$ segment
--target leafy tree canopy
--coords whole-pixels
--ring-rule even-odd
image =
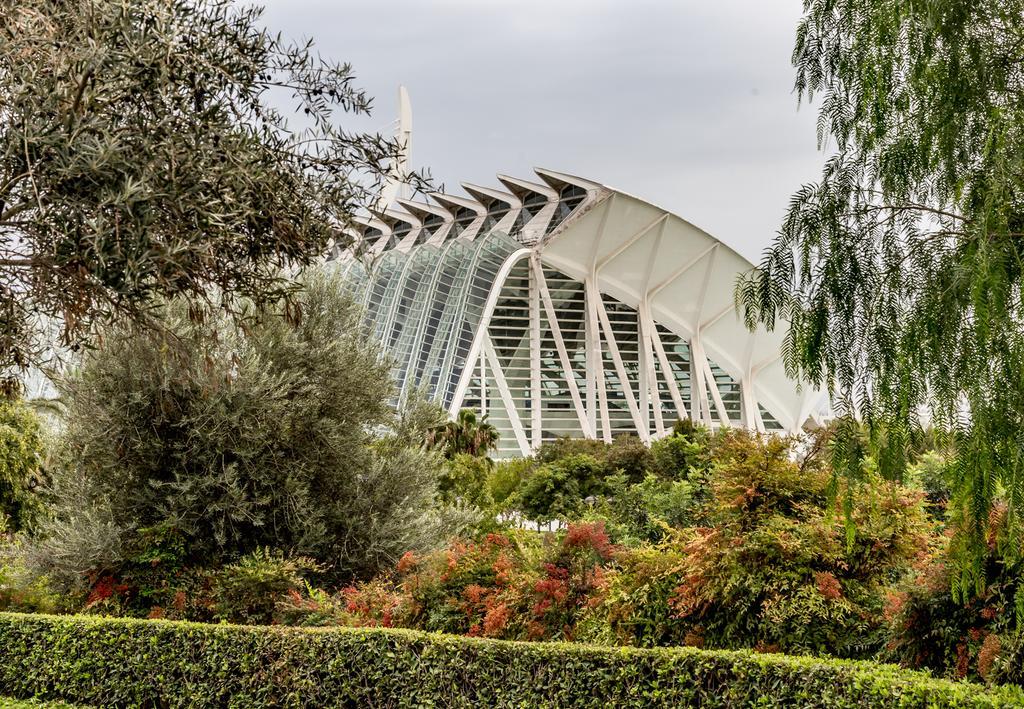
[[[835,147],[819,183],[805,186],[794,195],[780,232],[758,269],[737,283],[737,295],[750,325],[786,318],[792,323],[783,351],[790,372],[829,386],[839,412],[862,416],[872,430],[871,440],[858,442],[854,425],[836,445],[841,469],[854,478],[862,474],[864,456],[874,453],[884,474],[898,477],[906,466],[912,430],[926,418],[956,433],[957,459],[954,467],[953,512],[964,546],[965,575],[953,584],[962,590],[979,584],[986,518],[1000,487],[1007,488],[1010,513],[1018,530],[1024,509],[1024,258],[1024,0],[806,0],[793,54],[798,95],[805,99],[819,98],[818,142]]]
[[[320,58],[309,43],[291,44],[262,26],[260,8],[222,0],[25,0],[6,4],[0,15],[0,368],[23,367],[43,356],[54,334],[74,348],[95,324],[123,314],[140,321],[159,297],[180,296],[191,302],[193,318],[204,310],[211,292],[223,293],[230,301],[274,302],[292,291],[281,269],[307,264],[323,253],[356,209],[371,196],[398,148],[393,141],[343,130],[335,122],[335,112],[367,113],[371,100],[354,85],[350,67]]]

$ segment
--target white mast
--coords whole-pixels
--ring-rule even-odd
[[[390,170],[391,176],[386,185],[382,190],[378,206],[381,211],[395,202],[396,198],[407,198],[411,196],[408,181],[412,133],[412,114],[411,103],[408,92],[404,86],[399,86],[399,115],[395,137],[399,147],[398,155]]]

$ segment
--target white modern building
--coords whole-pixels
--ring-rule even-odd
[[[634,434],[647,441],[668,431],[678,418],[687,417],[711,427],[742,426],[758,430],[794,431],[823,416],[828,404],[819,390],[798,386],[786,376],[780,352],[784,329],[748,331],[733,307],[736,276],[753,266],[731,248],[679,217],[638,198],[593,181],[540,168],[531,181],[499,174],[500,188],[463,184],[466,195],[430,194],[428,202],[393,197],[363,223],[354,248],[334,256],[354,295],[365,305],[368,324],[395,362],[395,378],[402,395],[422,389],[453,414],[466,406],[487,415],[501,433],[500,456],[525,455],[545,441],[565,435],[610,439],[619,434]]]

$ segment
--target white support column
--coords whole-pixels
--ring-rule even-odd
[[[488,361],[490,369],[501,398],[518,445],[523,455],[526,456],[530,454],[530,447],[516,406],[510,391],[498,358],[495,352],[489,336],[485,336],[483,344],[484,354]]]
[[[538,285],[538,280],[533,266],[535,257],[535,253],[530,260],[531,267],[528,274],[529,322],[529,341],[531,424],[531,446],[535,450],[541,445],[542,431],[541,348],[540,303],[540,291]]]
[[[589,256],[589,274],[585,281],[585,301],[588,342],[587,360],[588,364],[588,401],[592,401],[591,388],[595,389],[600,413],[603,441],[610,443],[612,438],[605,383],[603,355],[601,342],[600,327],[596,307],[602,301],[597,286],[598,254],[607,224],[607,220],[616,197],[614,192],[605,200],[603,210],[591,248]],[[596,417],[591,407],[588,418],[595,424],[593,429],[596,437]]]
[[[700,326],[703,318],[704,305],[717,252],[717,243],[709,249],[709,256],[698,298],[692,339],[690,344],[691,354],[691,382],[696,381],[698,393],[698,397],[691,397],[691,408],[695,414],[699,416],[709,428],[712,424],[710,410],[707,399],[707,388],[709,379],[714,380],[710,375],[710,369],[702,343]],[[696,407],[694,404],[694,398],[698,399]]]
[[[589,304],[589,288],[584,284],[584,325],[585,359],[586,375],[585,379],[587,420],[591,430],[596,438],[597,426],[597,378],[596,370],[599,365],[599,361],[597,357],[598,345],[594,339],[597,331],[596,324],[592,322]]]
[[[594,384],[597,390],[602,428],[602,438],[607,443],[611,443],[612,439],[610,419],[604,373],[604,367],[598,311],[598,307],[602,307],[600,294],[597,289],[594,279],[588,279],[586,283],[586,302],[588,315],[590,319],[595,375]]]
[[[740,383],[743,412],[743,424],[746,428],[755,430],[760,433],[765,432],[765,427],[755,395],[753,383],[751,379],[746,379]]]
[[[656,433],[659,437],[665,435],[665,429],[660,391],[655,362],[652,331],[655,328],[649,312],[648,304],[644,300],[638,313],[638,320],[640,328],[641,358],[641,371],[645,374],[646,386],[643,390],[653,407],[653,415]]]
[[[650,436],[651,407],[650,384],[652,380],[648,364],[649,360],[647,356],[648,346],[643,319],[638,310],[637,325],[637,334],[638,350],[637,354],[638,366],[638,406],[640,417],[644,424],[643,430]]]
[[[691,416],[693,420],[701,422],[710,428],[712,423],[707,400],[707,391],[705,375],[707,368],[707,359],[698,336],[690,341],[691,397]]]
[[[480,411],[481,417],[486,416],[488,412],[487,401],[487,383],[486,360],[485,353],[481,350],[479,357],[480,402]]]
[[[749,334],[744,359],[744,369],[743,376],[740,382],[741,400],[741,418],[743,426],[763,433],[765,429],[754,391],[753,356],[757,334],[755,330]]]
[[[540,298],[543,304],[550,331],[553,337],[564,375],[580,425],[585,437],[594,438],[593,432],[590,428],[587,413],[584,408],[582,400],[557,318],[556,312],[549,292],[541,264],[538,257],[535,253],[531,260],[531,273],[536,281]]]
[[[725,426],[731,426],[731,420],[726,409],[711,368],[709,361],[705,355],[702,359],[705,369],[706,384],[714,402],[720,423]]]
[[[662,373],[667,384],[677,412],[677,418],[682,419],[690,416],[682,399],[675,376],[657,329],[652,322],[651,333],[652,344],[657,355]],[[693,382],[691,376],[691,408],[693,405]]]
[[[653,352],[652,333],[655,328],[650,312],[649,294],[651,277],[659,256],[668,217],[667,213],[659,222],[654,242],[649,255],[641,289],[642,295],[638,309],[639,341],[639,351],[641,378],[641,406],[645,420],[649,420],[652,402],[653,407],[655,430],[659,437],[665,434],[662,406]]]
[[[639,437],[645,442],[650,440],[649,429],[641,418],[635,395],[630,384],[624,364],[619,351],[612,327],[602,300],[598,299],[596,310],[605,335],[605,339],[615,367],[622,391]]]

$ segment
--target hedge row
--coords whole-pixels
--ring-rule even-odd
[[[976,685],[953,683],[879,664],[684,648],[643,650],[558,643],[513,643],[397,630],[268,628],[88,617],[0,614],[0,695],[54,699],[103,706],[185,707],[484,706],[641,706],[664,705],[715,707],[757,706],[852,707],[1023,706],[1024,693],[1014,688],[986,689]]]
[[[34,700],[18,700],[0,697],[0,709],[72,709],[71,705],[63,703],[56,703],[42,702]]]

